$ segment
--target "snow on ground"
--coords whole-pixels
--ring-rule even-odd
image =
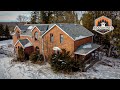
[[[49,64],[47,63],[44,65],[33,64],[29,61],[25,62],[12,62],[13,57],[8,57],[8,56],[4,54],[0,54],[0,79],[120,79],[120,60],[118,59],[110,58],[103,56],[101,61],[97,62],[93,67],[88,70],[86,71],[88,72],[77,72],[67,75],[69,74],[55,73],[53,72]],[[9,42],[10,41],[4,41],[3,44],[5,43],[7,44],[6,45],[11,43],[6,43]],[[1,41],[0,40],[0,45],[2,45]],[[9,46],[8,50],[10,48]]]
[[[13,44],[13,42],[11,38],[10,40],[8,40],[0,41],[0,46],[5,46],[9,44]]]
[[[9,56],[13,56],[14,49],[13,46],[13,40],[11,39],[9,40],[0,41],[0,54],[5,54]]]

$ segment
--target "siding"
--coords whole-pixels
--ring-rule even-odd
[[[74,50],[76,51],[79,46],[86,43],[91,42],[92,42],[92,35],[91,37],[83,38],[85,39],[76,40],[74,43]]]

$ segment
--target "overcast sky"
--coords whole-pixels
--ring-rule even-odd
[[[18,15],[25,15],[29,17],[31,12],[32,11],[0,11],[0,22],[13,22],[18,21],[16,19]],[[79,19],[81,16],[81,12],[76,11],[79,13]]]
[[[11,22],[18,21],[16,19],[18,15],[23,15],[30,16],[30,12],[32,11],[0,11],[0,22]]]

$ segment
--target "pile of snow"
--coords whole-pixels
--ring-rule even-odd
[[[91,44],[86,44],[88,45],[84,45],[83,48],[92,48]]]
[[[34,28],[34,26],[30,26],[26,29],[30,29],[30,30]]]
[[[26,47],[32,46],[32,45],[30,42],[25,45],[23,46]]]
[[[5,41],[0,41],[0,54],[4,54],[9,56],[13,56],[14,54],[13,55],[14,49],[13,44],[13,40],[3,40]]]
[[[75,40],[77,40],[85,38],[87,36],[80,35],[80,36],[75,38]]]

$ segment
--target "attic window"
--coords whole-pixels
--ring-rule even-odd
[[[38,32],[35,32],[34,36],[35,40],[38,40]]]
[[[62,34],[60,34],[60,43],[62,43],[64,39]]]
[[[54,38],[52,32],[50,35],[50,42],[53,42]]]
[[[17,39],[21,38],[20,37],[20,32],[18,30],[16,33]]]

